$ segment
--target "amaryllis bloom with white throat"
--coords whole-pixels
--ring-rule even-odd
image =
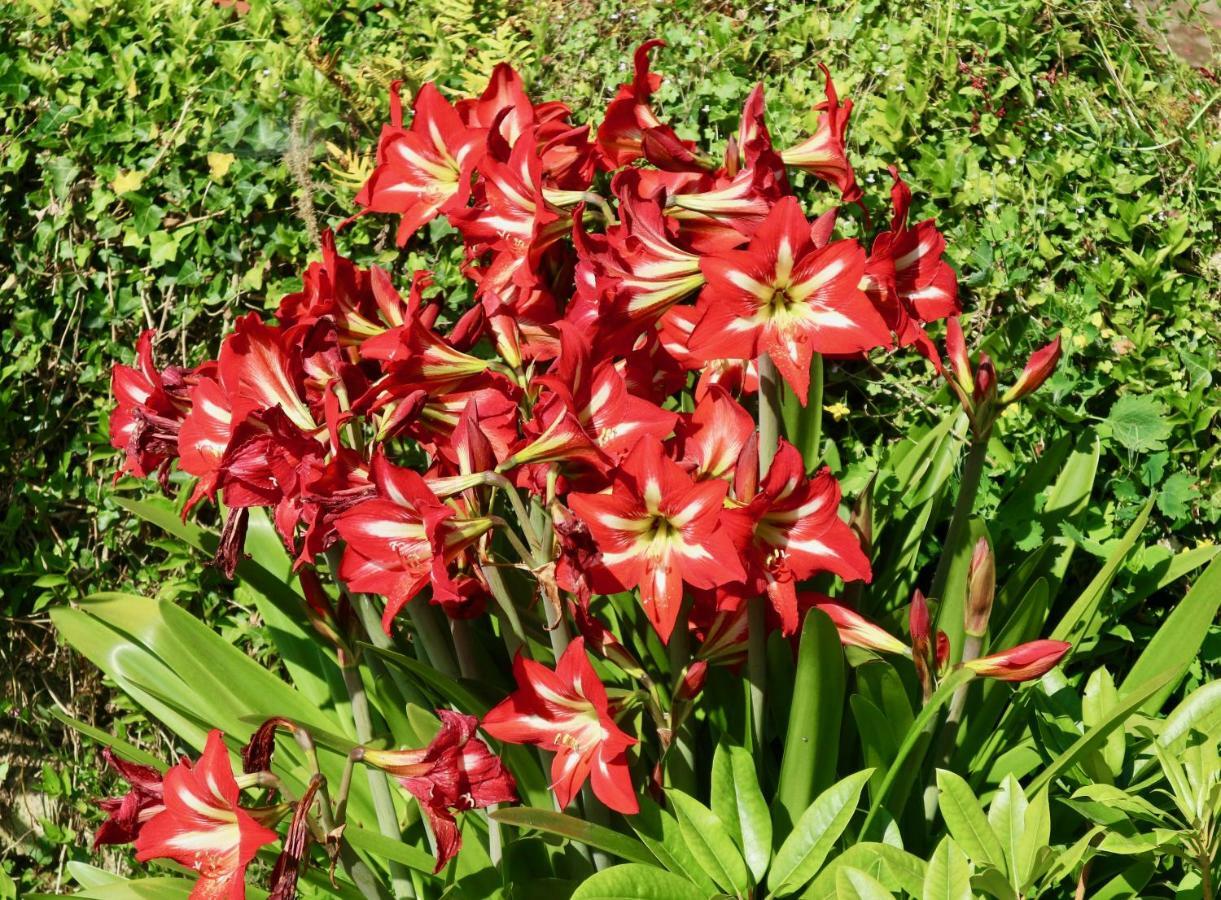
[[[554,671],[519,654],[513,663],[517,689],[483,718],[481,728],[493,738],[510,743],[531,744],[555,753],[551,770],[552,786],[561,809],[566,808],[588,778],[596,797],[613,810],[634,815],[639,808],[631,778],[626,749],[638,742],[620,729],[611,716],[606,690],[586,656],[583,638],[572,641],[560,657]]]
[[[804,406],[808,392],[810,364],[814,353],[853,354],[890,344],[890,333],[884,321],[860,288],[866,260],[864,249],[854,240],[841,240],[817,247],[811,235],[811,226],[795,197],[785,197],[777,202],[746,248],[703,258],[700,265],[707,280],[696,307],[700,317],[688,343],[692,354],[701,359],[752,358],[766,352]]]
[[[211,730],[203,754],[194,766],[185,759],[165,773],[163,785],[164,809],[142,827],[135,841],[137,860],[170,859],[198,873],[199,877],[190,895],[191,900],[243,900],[245,893],[244,873],[247,866],[261,847],[278,839],[276,833],[265,827],[239,806],[239,790],[220,731]]]
[[[571,509],[586,523],[600,551],[600,561],[620,585],[610,587],[607,592],[639,586],[642,605],[662,640],[667,642],[680,612],[684,582],[704,589],[740,580],[745,576],[735,548],[719,522],[728,485],[722,480],[694,481],[679,465],[665,455],[660,441],[647,437],[640,440],[618,468],[610,492],[598,494],[571,493],[568,499]]]

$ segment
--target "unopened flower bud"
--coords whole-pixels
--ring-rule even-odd
[[[686,669],[675,693],[675,702],[689,703],[695,699],[703,689],[706,680],[708,665],[705,660],[694,660]]]
[[[973,390],[973,398],[977,405],[995,400],[997,386],[996,371],[993,362],[987,354],[981,354],[974,381]]]
[[[950,362],[950,368],[956,381],[963,391],[970,392],[975,384],[966,348],[965,339],[958,317],[953,317],[947,320],[946,331],[946,347]]]
[[[911,649],[914,666],[926,701],[933,693],[933,679],[930,670],[930,618],[927,604],[923,594],[917,589],[913,595],[909,612],[909,627],[911,638]]]
[[[831,618],[836,627],[842,644],[846,646],[855,646],[880,652],[909,656],[910,649],[883,629],[842,604],[831,602],[814,603],[814,608],[821,610]]]
[[[1054,667],[1072,647],[1069,643],[1051,640],[1036,640],[987,656],[965,662],[963,666],[982,676],[1010,682],[1021,682],[1040,677]]]
[[[1004,395],[1002,402],[1007,404],[1017,401],[1038,389],[1053,373],[1061,356],[1061,342],[1058,335],[1052,342],[1032,354],[1018,380]]]
[[[944,674],[948,667],[951,648],[948,636],[944,631],[938,630],[936,641],[935,656],[935,661],[938,675]]]
[[[964,629],[966,634],[976,637],[982,637],[986,632],[995,594],[995,563],[993,553],[986,537],[981,537],[976,543],[969,571],[967,603],[964,618]]]

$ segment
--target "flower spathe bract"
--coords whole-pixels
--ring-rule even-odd
[[[583,638],[574,639],[558,660],[554,671],[518,653],[513,663],[517,689],[484,717],[480,725],[491,737],[510,743],[531,744],[555,753],[551,771],[552,785],[560,808],[567,808],[588,778],[595,796],[610,808],[629,815],[639,811],[627,757],[627,749],[638,742],[620,729],[611,716],[606,690],[586,656]]]

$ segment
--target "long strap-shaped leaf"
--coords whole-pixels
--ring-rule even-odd
[[[1087,753],[1101,745],[1109,734],[1142,706],[1142,704],[1168,683],[1175,674],[1174,670],[1167,670],[1126,695],[1120,704],[1113,709],[1108,716],[1083,735],[1057,757],[1037,776],[1027,785],[1027,793],[1032,796],[1049,785],[1053,779],[1066,771]]]
[[[559,836],[595,849],[601,850],[628,861],[651,866],[660,865],[655,856],[639,841],[608,828],[558,812],[531,807],[506,807],[489,813],[492,819],[502,824],[523,828],[529,828]]]
[[[1170,671],[1174,677],[1142,704],[1142,711],[1149,714],[1156,713],[1197,655],[1221,606],[1221,559],[1214,560],[1194,584],[1186,596],[1173,610],[1147,645],[1126,677],[1121,687],[1143,684],[1156,673]]]
[[[948,703],[956,690],[975,678],[975,673],[968,669],[959,669],[944,679],[917,716],[906,733],[892,764],[887,770],[885,777],[874,795],[861,832],[863,838],[868,839],[872,836],[870,830],[891,789],[902,772],[909,767],[918,767],[923,759],[923,753],[927,746],[932,724],[943,706]]]
[[[1095,617],[1111,583],[1142,533],[1148,520],[1154,501],[1151,496],[1103,567],[1061,619],[1051,635],[1051,639],[1078,643],[1082,634],[1088,633],[1088,628]]]

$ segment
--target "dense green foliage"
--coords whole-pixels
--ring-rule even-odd
[[[0,9],[0,74],[5,136],[0,142],[0,267],[4,362],[0,369],[0,506],[0,611],[20,619],[100,589],[123,588],[208,609],[214,625],[258,655],[271,652],[253,605],[190,555],[114,505],[107,433],[109,365],[127,357],[140,329],[156,327],[162,362],[194,361],[214,349],[227,324],[244,309],[270,309],[293,286],[322,226],[348,215],[385,111],[385,86],[393,77],[471,92],[501,58],[514,62],[538,98],[563,97],[592,119],[626,74],[631,48],[648,36],[668,40],[655,66],[668,77],[657,104],[683,135],[716,147],[736,125],[741,101],[757,79],[766,81],[772,132],[787,141],[805,132],[822,88],[813,64],[830,65],[842,95],[855,99],[852,152],[872,203],[885,197],[886,165],[898,164],[913,187],[919,216],[937,216],[964,288],[970,330],[1007,371],[1058,328],[1066,339],[1066,358],[1047,390],[1008,418],[993,445],[979,515],[990,519],[1046,448],[1067,448],[1088,428],[1103,441],[1093,501],[1074,522],[1008,513],[996,538],[999,556],[1029,553],[1054,536],[1072,538],[1082,549],[1064,580],[1079,590],[1115,549],[1148,497],[1157,497],[1148,525],[1105,599],[1106,638],[1090,652],[1117,655],[1112,671],[1123,672],[1185,590],[1167,574],[1206,560],[1221,512],[1217,371],[1221,310],[1216,84],[1155,49],[1135,13],[1109,0],[1058,5],[1029,0],[984,4],[863,2],[797,7],[779,3],[477,2],[257,3],[249,13],[182,0],[127,4],[26,2]],[[851,495],[860,489],[897,437],[933,425],[936,383],[921,361],[887,372],[856,368],[831,373],[830,459]],[[79,842],[70,829],[55,827],[31,852],[43,870]],[[344,239],[354,257],[377,256],[388,236],[369,220]],[[70,806],[84,807],[81,783],[49,766],[45,777]],[[1219,655],[1215,625],[1200,658]],[[444,280],[455,260],[426,260]],[[1209,678],[1197,660],[1188,688]]]

